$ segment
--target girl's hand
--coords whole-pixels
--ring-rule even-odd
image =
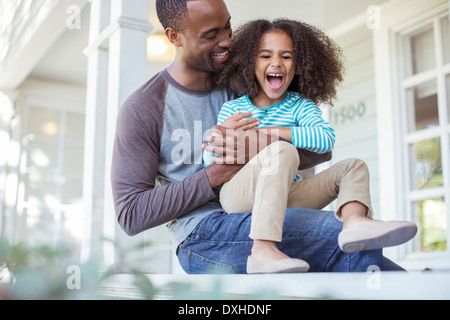
[[[237,112],[231,116],[224,121],[221,125],[222,126],[226,128],[233,129],[238,129],[245,130],[252,129],[258,126],[259,122],[257,118],[248,118],[254,115],[250,112],[240,113],[242,112]]]
[[[226,128],[222,126],[212,126],[212,134],[205,136],[205,143],[201,147],[205,150],[215,154],[210,160],[216,164],[246,164],[259,152],[273,142],[278,140],[276,136],[269,135],[257,129],[250,130],[234,129]]]

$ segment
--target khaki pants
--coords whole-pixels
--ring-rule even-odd
[[[252,212],[252,220],[250,238],[261,240],[281,241],[284,219],[286,208],[299,208],[322,209],[337,198],[337,209],[335,215],[341,221],[340,214],[341,207],[347,203],[355,201],[360,202],[368,208],[367,217],[373,217],[371,205],[369,184],[370,180],[367,165],[360,159],[348,159],[340,162],[314,176],[299,182],[294,182],[294,177],[298,170],[299,164],[299,157],[296,149],[292,144],[285,142],[275,142],[264,149],[246,165],[228,182],[223,185],[220,194],[220,200],[225,212],[232,213]]]

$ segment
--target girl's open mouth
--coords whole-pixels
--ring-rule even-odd
[[[268,73],[266,77],[267,83],[271,90],[279,90],[282,86],[284,82],[284,75],[281,73]]]

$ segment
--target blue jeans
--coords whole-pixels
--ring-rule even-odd
[[[385,265],[390,270],[402,270],[398,266],[383,257],[382,250],[363,251],[349,254],[341,251],[337,242],[338,235],[342,228],[342,223],[336,219],[333,212],[308,209],[287,209],[283,229],[283,239],[278,245],[279,249],[290,257],[302,259],[310,263],[310,272],[366,272],[369,266],[377,265],[381,270],[386,270]],[[228,214],[224,212],[216,212],[203,219],[192,233],[177,249],[177,255],[180,263],[185,272],[189,274],[222,273],[232,273],[241,274],[246,273],[247,258],[251,253],[253,241],[249,236],[251,221],[251,213]]]

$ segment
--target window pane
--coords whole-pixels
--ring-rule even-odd
[[[446,207],[444,198],[437,198],[435,199],[429,199],[413,203],[413,214],[415,215],[415,219],[418,223],[419,230],[417,239],[420,252],[421,251],[441,251],[446,250],[447,246],[446,232],[447,228],[447,222]]]
[[[55,136],[59,134],[60,112],[53,110],[42,108],[29,107],[29,113],[28,133],[33,134],[40,136]]]
[[[57,171],[58,163],[58,145],[55,143],[39,141],[29,141],[27,151],[27,167],[40,170],[47,169],[45,170]]]
[[[47,175],[35,174],[30,174],[25,177],[25,196],[24,200],[28,203],[29,206],[44,207],[50,208],[59,206],[59,201],[56,196],[58,187],[58,185],[55,178],[51,176]]]
[[[410,89],[407,92],[407,100],[408,132],[413,132],[415,131],[433,127],[439,125],[438,100],[437,97],[437,84],[435,80],[429,82]]]
[[[448,121],[450,124],[450,76],[449,74],[446,78],[446,91],[447,99]]]
[[[404,37],[405,67],[405,76],[407,77],[432,69],[436,67],[435,56],[435,45],[433,28],[431,25],[427,27],[414,32]]]
[[[51,242],[54,238],[55,230],[54,218],[55,212],[49,211],[45,209],[33,208],[25,209],[19,219],[19,238],[23,241],[35,242],[42,243],[47,243]]]
[[[67,178],[65,182],[61,192],[62,194],[62,203],[71,205],[78,204],[82,202],[82,183],[81,179],[71,179]]]
[[[71,113],[67,113],[66,135],[67,139],[79,141],[83,141],[84,137],[84,116],[82,115]]]
[[[69,174],[76,175],[81,177],[83,173],[83,164],[84,150],[83,146],[76,146],[67,144],[64,154],[64,174]]]
[[[444,52],[444,63],[450,63],[450,27],[449,18],[448,16],[442,20],[442,37]]]
[[[410,146],[411,176],[411,189],[413,190],[437,187],[443,185],[443,177],[441,155],[441,143],[439,138],[434,138],[436,139],[427,140],[415,143]]]

